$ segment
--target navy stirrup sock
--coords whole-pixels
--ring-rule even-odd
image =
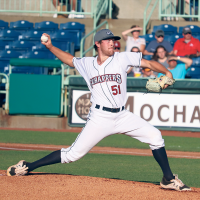
[[[61,163],[61,150],[57,150],[59,151],[55,151],[41,159],[36,161],[32,163],[27,163],[28,170],[29,172],[32,171],[37,168],[42,166],[49,165],[57,163]]]
[[[163,172],[164,176],[166,179],[168,181],[172,179],[174,179],[174,177],[171,171],[168,161],[167,155],[164,147],[162,147],[162,148],[154,150],[152,150],[153,155],[156,161],[157,161],[161,168]]]

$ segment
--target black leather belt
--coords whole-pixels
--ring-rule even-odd
[[[120,108],[113,108],[103,107],[102,110],[114,113],[120,112]],[[100,109],[100,105],[96,104],[95,108],[98,109]],[[124,109],[124,106],[123,105],[121,111],[125,110]]]

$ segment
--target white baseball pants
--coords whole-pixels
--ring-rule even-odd
[[[73,162],[81,158],[85,155],[99,142],[104,138],[111,135],[116,134],[124,134],[140,141],[148,144],[152,150],[158,149],[165,146],[164,141],[161,134],[159,130],[138,116],[126,110],[117,113],[113,113],[105,111],[91,107],[87,122],[81,133],[77,137],[74,143],[68,148],[61,148],[61,163],[68,163]]]

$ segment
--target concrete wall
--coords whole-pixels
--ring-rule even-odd
[[[113,0],[113,1],[117,6],[119,9],[118,19],[143,19],[144,13],[144,11],[149,0]],[[152,16],[152,19],[158,19],[158,5],[157,5]],[[152,0],[152,2],[150,5],[148,11],[147,9],[147,14],[149,14],[152,9],[152,8],[154,4],[155,0]]]

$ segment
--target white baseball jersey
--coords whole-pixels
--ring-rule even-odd
[[[119,108],[125,105],[127,100],[127,94],[126,96],[127,88],[127,71],[131,64],[133,66],[139,67],[141,62],[142,57],[142,53],[128,52],[124,52],[120,53],[116,52],[113,56],[109,57],[102,65],[98,65],[97,61],[97,57],[85,57],[81,59],[79,58],[74,58],[73,63],[76,68],[83,77],[87,83],[88,87],[91,92],[91,100],[92,104],[96,104],[111,108]]]

